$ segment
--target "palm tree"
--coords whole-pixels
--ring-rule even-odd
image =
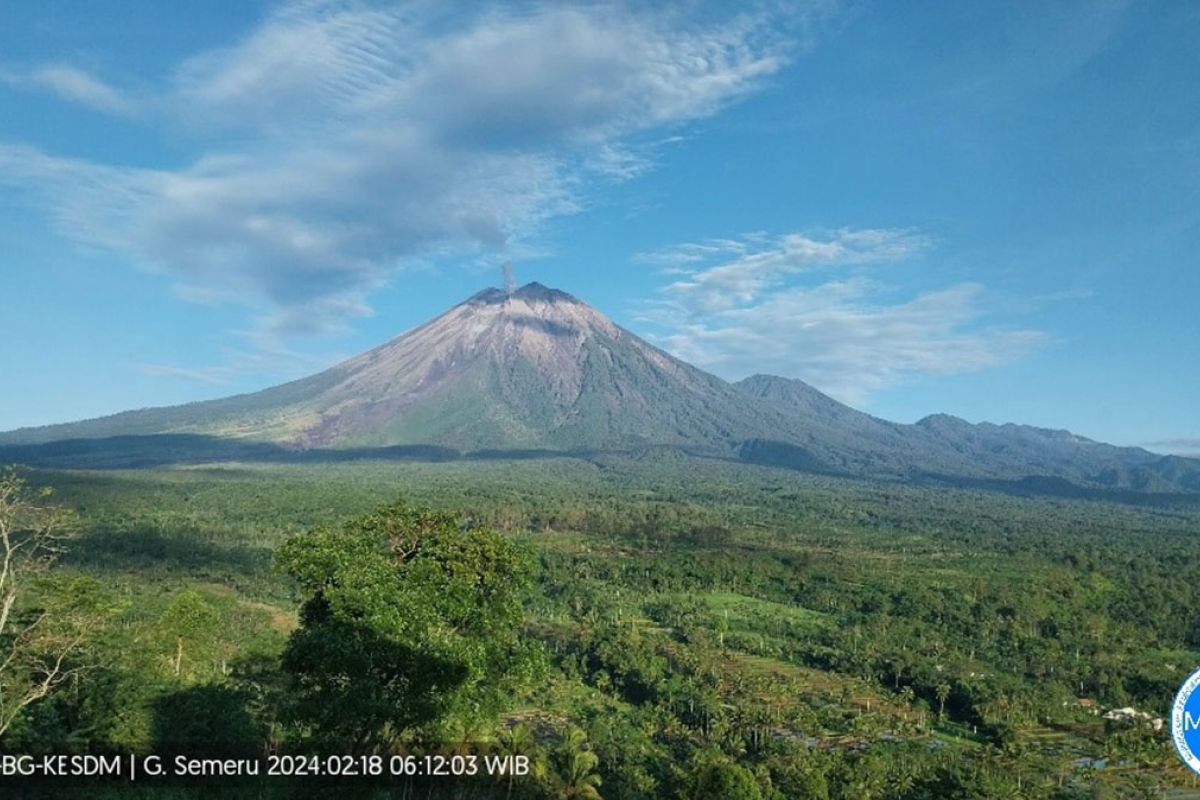
[[[556,753],[561,784],[557,797],[561,800],[603,800],[597,788],[602,783],[601,778],[595,771],[600,759],[588,747],[586,735],[580,728],[571,728]]]
[[[531,728],[521,723],[519,723],[502,731],[498,737],[499,745],[498,750],[501,755],[512,756],[522,755],[527,756],[532,760],[536,744]],[[508,768],[506,778],[508,785],[507,796],[511,797],[514,787],[515,771]]]
[[[1035,753],[1026,743],[1015,742],[1003,748],[1011,759],[1016,772],[1016,788],[1022,791],[1025,773],[1035,761]]]
[[[889,776],[890,791],[898,796],[903,796],[913,789],[916,784],[917,777],[911,765],[900,759],[898,763],[894,764]]]
[[[944,719],[944,711],[946,701],[951,691],[951,687],[944,682],[937,685],[935,692],[939,702],[939,713],[938,711],[939,720]]]
[[[995,775],[985,780],[983,788],[987,797],[997,800],[1017,800],[1025,795],[1019,785],[1013,782],[1003,775]]]
[[[853,777],[850,782],[848,788],[852,796],[866,800],[884,796],[887,790],[887,775],[881,762],[877,759],[868,757],[859,760],[855,765]]]

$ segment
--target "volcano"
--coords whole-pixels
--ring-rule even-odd
[[[1151,491],[1200,491],[1200,462],[1097,443],[1069,433],[1015,425],[976,424],[937,414],[910,426],[879,419],[843,405],[801,381],[760,374],[733,384],[681,361],[616,324],[593,307],[563,291],[532,282],[513,291],[487,288],[425,323],[377,347],[312,376],[254,393],[172,407],[136,410],[97,419],[0,433],[0,446],[23,449],[0,456],[20,461],[30,445],[121,437],[195,436],[226,442],[269,443],[292,452],[431,446],[459,453],[537,451],[572,453],[629,452],[668,446],[691,454],[835,474],[912,479],[921,476],[977,480],[1065,481],[1072,485]]]
[[[83,422],[29,429],[0,435],[0,442],[12,444],[107,436],[189,433],[275,442],[298,448],[375,447],[431,443],[462,450],[529,448],[574,449],[622,449],[650,445],[682,445],[710,452],[731,452],[743,441],[786,424],[786,413],[750,406],[737,387],[677,359],[617,325],[589,305],[570,295],[535,282],[510,292],[487,288],[429,321],[381,345],[311,377],[250,394],[168,408],[144,409]]]

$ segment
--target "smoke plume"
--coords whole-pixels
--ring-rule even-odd
[[[504,283],[504,288],[506,293],[511,295],[516,290],[516,283],[514,271],[511,261],[505,261],[501,267]]]

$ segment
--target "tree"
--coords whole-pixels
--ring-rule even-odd
[[[453,716],[460,728],[468,721],[494,717],[512,687],[533,677],[540,662],[538,649],[521,638],[523,619],[522,599],[532,575],[528,557],[500,535],[485,529],[465,530],[454,515],[411,507],[399,501],[348,523],[340,530],[319,529],[287,540],[277,554],[278,567],[294,577],[310,596],[301,609],[301,623],[284,648],[282,667],[291,679],[295,719],[330,744],[362,753],[420,732],[431,736]]]
[[[830,793],[826,765],[818,761],[814,762],[812,752],[797,752],[788,753],[787,757],[771,764],[775,787],[783,798],[805,798],[805,800],[828,800]]]
[[[711,798],[722,798],[722,800],[761,800],[762,793],[753,775],[749,770],[729,760],[718,752],[714,751],[700,756],[692,774],[690,790],[687,796],[696,800],[707,800]]]
[[[599,763],[599,758],[588,745],[585,732],[578,728],[571,728],[554,754],[560,783],[557,797],[561,800],[603,800],[598,789],[602,782],[601,778],[595,771]]]
[[[939,708],[938,715],[939,719],[944,719],[945,704],[951,692],[951,688],[949,684],[942,682],[937,685],[935,689],[935,693],[939,703]]]
[[[181,678],[185,650],[212,648],[212,643],[220,623],[220,614],[197,590],[189,589],[176,594],[159,621],[161,632],[171,645],[171,663],[173,674]]]
[[[34,492],[14,469],[0,473],[0,736],[8,729],[24,708],[46,696],[87,666],[78,660],[89,634],[98,628],[107,611],[97,582],[80,578],[56,583],[47,573],[63,551],[63,544],[76,530],[75,519],[67,510],[49,503],[50,489]]]
[[[543,765],[537,757],[537,743],[531,729],[524,724],[519,723],[501,731],[498,736],[498,750],[500,755],[513,756],[523,756],[529,758],[534,764],[531,773],[544,773]],[[513,792],[515,777],[515,770],[510,769],[496,776],[496,781],[505,781],[507,785],[507,796],[511,797]]]

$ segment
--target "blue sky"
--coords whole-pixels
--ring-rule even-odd
[[[1200,58],[1200,8],[1188,3],[841,3],[626,5],[382,3],[90,3],[58,1],[7,7],[0,16],[0,368],[0,430],[245,392],[309,373],[394,336],[499,279],[499,264],[511,259],[519,281],[536,280],[568,290],[673,353],[730,379],[764,371],[803,379],[868,412],[905,422],[939,410],[977,421],[1020,421],[1163,451],[1200,453],[1200,273]]]

